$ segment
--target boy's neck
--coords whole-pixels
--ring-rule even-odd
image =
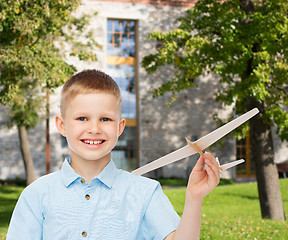
[[[98,176],[107,165],[110,161],[110,153],[108,157],[107,155],[105,158],[97,160],[85,160],[81,159],[81,160],[75,157],[73,159],[73,155],[71,153],[71,162],[70,164],[76,173],[85,178],[88,183],[95,177]]]

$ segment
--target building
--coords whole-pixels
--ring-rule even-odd
[[[157,43],[147,40],[147,35],[155,30],[167,32],[177,26],[175,19],[183,14],[185,9],[193,6],[194,1],[190,0],[89,0],[85,0],[83,5],[78,10],[78,14],[99,12],[90,23],[90,27],[94,30],[96,41],[103,46],[103,50],[96,53],[99,61],[93,64],[80,62],[73,58],[68,59],[80,70],[94,68],[103,70],[112,76],[118,83],[122,89],[123,101],[123,115],[127,120],[126,129],[113,152],[113,159],[120,168],[131,170],[147,163],[186,145],[185,137],[194,141],[218,127],[212,117],[216,112],[223,120],[231,114],[232,109],[215,102],[213,98],[213,93],[217,88],[217,78],[213,76],[207,76],[196,79],[199,88],[191,89],[180,94],[178,100],[169,108],[165,105],[170,99],[169,94],[158,98],[153,98],[151,90],[159,85],[171,76],[173,70],[166,68],[149,76],[141,66],[141,59],[146,55],[153,52],[157,47]],[[221,143],[210,149],[222,162],[228,162],[240,157],[246,159],[245,163],[226,172],[223,177],[230,178],[254,178],[254,165],[249,153],[250,146],[249,139],[237,142],[232,136],[226,136]],[[19,146],[17,129],[0,128],[0,179],[19,178],[24,178],[25,174]],[[59,113],[59,89],[51,98],[50,136],[51,140],[51,171],[57,171],[62,164],[64,157],[68,154],[66,141],[58,133],[54,125],[55,115]],[[45,174],[45,120],[35,128],[29,131],[29,138],[36,171],[39,176]],[[149,177],[171,177],[186,178],[189,171],[194,165],[197,158],[197,154],[188,158],[159,169],[150,173]],[[275,150],[275,162],[280,163],[288,160],[287,142],[282,143],[275,134],[274,138]],[[0,122],[5,122],[5,110],[2,106],[0,117]]]

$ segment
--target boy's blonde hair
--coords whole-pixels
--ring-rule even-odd
[[[115,96],[119,103],[120,111],[120,115],[122,110],[122,99],[120,90],[116,82],[107,74],[101,71],[97,70],[85,70],[72,76],[63,86],[61,93],[61,100],[60,105],[61,115],[64,116],[66,104],[76,96],[80,94],[98,93],[102,92],[111,94]]]

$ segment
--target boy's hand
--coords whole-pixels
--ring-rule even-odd
[[[209,153],[204,153],[198,160],[190,175],[187,187],[185,204],[181,220],[176,231],[169,234],[165,239],[174,240],[199,239],[201,224],[201,215],[202,199],[214,189],[218,185],[220,178],[220,172],[219,165],[215,158]],[[205,161],[205,169],[202,168]]]
[[[220,178],[220,173],[219,164],[215,158],[209,153],[205,151],[204,156],[205,157],[201,156],[200,157],[197,162],[190,175],[187,187],[187,194],[186,192],[187,197],[191,197],[193,199],[201,200],[207,195],[219,184]],[[205,161],[205,169],[203,169],[203,165]]]

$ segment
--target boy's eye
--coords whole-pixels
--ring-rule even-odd
[[[80,117],[76,120],[83,121],[87,121],[87,118],[85,117]]]
[[[100,120],[105,122],[106,121],[110,121],[110,119],[108,118],[103,118]]]

